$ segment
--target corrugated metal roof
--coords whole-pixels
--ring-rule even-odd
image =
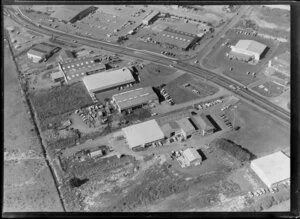
[[[179,120],[176,120],[176,121],[182,130],[187,133],[194,131],[195,129],[194,127],[188,119],[187,117],[185,118],[183,118]]]
[[[82,79],[86,87],[89,91],[94,92],[110,88],[111,87],[118,86],[123,84],[130,83],[135,81],[132,75],[132,74],[128,68],[124,68],[116,70],[97,73],[92,75],[86,76]]]
[[[182,31],[180,31],[172,30],[168,28],[166,29],[160,33],[160,41],[177,46],[184,49],[188,47],[197,36],[193,34],[186,33]]]
[[[81,12],[86,9],[90,7],[90,5],[60,5],[56,7],[55,12],[51,14],[51,17],[56,18],[60,20],[67,21],[69,21]]]
[[[145,122],[133,125],[130,126],[122,129],[123,132],[127,140],[127,142],[130,148],[132,148],[149,143],[159,140],[163,139],[164,138],[164,134],[161,129],[156,120],[150,120]]]
[[[239,49],[246,50],[257,53],[261,54],[266,48],[266,45],[263,44],[253,40],[239,40],[235,46],[235,47]]]
[[[157,96],[151,87],[147,87],[143,88],[140,88],[113,95],[113,97],[115,100],[118,106],[122,109],[124,109],[140,105],[144,103],[146,103],[150,101],[158,100],[158,98]]]
[[[144,18],[143,21],[146,22],[144,21],[148,22],[160,13],[161,12],[154,10],[156,11],[153,11]]]
[[[201,127],[197,127],[202,130],[210,130],[214,128],[213,124],[210,122],[206,116],[207,115],[201,114],[198,116],[193,116],[192,119],[193,120],[198,124],[195,125],[199,124],[197,125]]]

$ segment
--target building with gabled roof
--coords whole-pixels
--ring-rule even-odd
[[[143,88],[139,88],[132,90],[126,91],[112,96],[112,99],[116,106],[119,112],[122,112],[123,110],[132,109],[136,107],[139,107],[147,104],[154,103],[158,103],[158,97],[155,93],[151,87],[145,87]]]
[[[201,134],[203,136],[214,133],[216,129],[212,123],[210,121],[205,114],[202,113],[202,114],[191,117],[191,119],[195,125],[196,125],[198,130]]]

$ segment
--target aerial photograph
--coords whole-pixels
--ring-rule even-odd
[[[40,5],[37,1],[36,5],[3,5],[3,112],[3,141],[3,195],[2,214],[18,212],[226,212],[291,212],[290,163],[290,71],[291,47],[290,38],[291,30],[290,5],[123,5]]]

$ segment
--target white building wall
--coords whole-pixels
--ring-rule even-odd
[[[240,53],[245,55],[254,56],[255,59],[258,60],[260,59],[260,54],[258,53],[253,52],[246,50],[240,49],[234,46],[231,47],[231,48],[233,52]]]

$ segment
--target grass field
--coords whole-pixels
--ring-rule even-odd
[[[174,102],[178,104],[193,100],[200,98],[202,98],[215,94],[218,90],[217,88],[212,86],[208,84],[197,80],[191,76],[187,74],[184,74],[170,82],[166,85],[165,90],[169,93],[170,97],[174,100]],[[196,94],[194,93],[189,89],[183,86],[188,83],[194,87],[199,91],[200,91],[200,94]]]
[[[284,86],[281,86],[271,81],[267,81],[261,85],[256,85],[258,86],[251,88],[255,91],[259,93],[264,96],[269,97],[276,97],[280,95],[284,92]],[[260,89],[260,86],[264,86],[262,87]]]
[[[290,147],[290,130],[279,122],[268,115],[249,105],[244,103],[239,105],[236,111],[236,120],[240,125],[240,130],[226,134],[222,137],[229,139],[247,149],[252,153],[258,157],[260,157],[282,149]]]
[[[39,119],[42,121],[48,118],[63,114],[77,109],[91,104],[93,103],[91,99],[82,82],[79,82],[74,84],[52,88],[51,90],[44,90],[36,91],[30,94],[31,99]]]

